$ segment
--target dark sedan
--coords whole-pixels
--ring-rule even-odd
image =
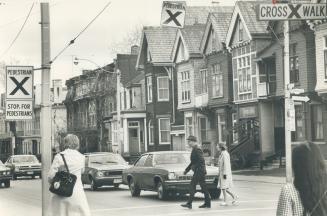
[[[10,169],[5,166],[0,159],[0,186],[1,186],[3,182],[5,187],[10,187],[10,181],[12,177]]]
[[[152,191],[156,191],[159,199],[166,199],[169,194],[186,194],[189,192],[190,182],[193,174],[191,170],[186,176],[183,172],[190,162],[190,152],[182,151],[166,151],[164,152],[152,152],[144,154],[135,162],[134,166],[123,171],[123,180],[125,184],[129,185],[130,191],[132,196],[139,196],[141,191],[141,190]],[[206,183],[210,194],[213,199],[219,198],[220,194],[220,189],[217,188],[218,178],[218,168],[216,167],[207,166]],[[198,184],[197,191],[201,190]]]
[[[20,176],[30,176],[35,179],[35,176],[39,176],[41,179],[41,163],[40,163],[35,155],[14,155],[10,157],[9,157],[5,164],[8,168],[10,168],[13,175],[13,179],[15,180]]]
[[[118,187],[122,182],[122,174],[123,170],[129,167],[128,163],[123,159],[121,155],[107,152],[101,152],[97,153],[89,153],[85,154],[85,169],[82,175],[82,183],[91,185],[91,190],[96,190],[102,186],[111,186]]]

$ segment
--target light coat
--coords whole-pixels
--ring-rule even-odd
[[[220,189],[229,189],[233,187],[232,173],[231,168],[230,156],[228,152],[225,150],[223,150],[220,155],[219,158],[218,162],[219,166],[219,181]],[[224,175],[226,175],[226,179],[224,179]]]
[[[85,157],[80,153],[77,150],[67,149],[61,152],[55,156],[49,172],[48,177],[49,182],[51,182],[57,171],[61,171],[66,170],[65,168],[63,159],[60,154],[63,154],[66,160],[70,173],[71,173],[77,176],[76,185],[75,183],[73,194],[71,197],[64,197],[53,194],[50,201],[49,212],[49,216],[91,216],[89,207],[83,187],[81,180],[81,174],[85,166]]]

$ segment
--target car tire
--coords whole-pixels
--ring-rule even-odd
[[[30,176],[33,178],[31,179],[35,179],[35,175]]]
[[[132,197],[139,197],[141,192],[140,188],[139,187],[135,182],[132,177],[129,182],[129,187]]]
[[[13,180],[17,180],[17,175],[13,174],[13,178],[12,176]]]
[[[164,187],[163,183],[160,181],[157,183],[157,195],[159,200],[166,200],[168,196],[168,194],[165,188]]]
[[[114,184],[114,188],[119,188],[119,185],[121,184]]]
[[[209,190],[209,192],[212,200],[213,199],[219,199],[221,193],[221,189],[216,188],[216,189]]]
[[[8,180],[4,182],[5,187],[8,188],[10,187],[10,180]]]
[[[94,179],[91,177],[90,181],[91,179],[91,185],[90,183],[91,189],[91,190],[95,191],[99,188],[98,187]]]

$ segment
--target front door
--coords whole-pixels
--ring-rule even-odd
[[[140,152],[139,149],[139,144],[140,140],[139,133],[139,128],[129,128],[129,149],[130,155],[134,155]]]

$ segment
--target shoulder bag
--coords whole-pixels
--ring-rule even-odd
[[[77,178],[76,175],[70,173],[64,156],[63,154],[60,154],[63,160],[65,165],[66,171],[58,171],[55,175],[52,181],[50,188],[49,187],[50,192],[51,192],[60,196],[66,197],[70,197],[73,193],[74,186]]]

